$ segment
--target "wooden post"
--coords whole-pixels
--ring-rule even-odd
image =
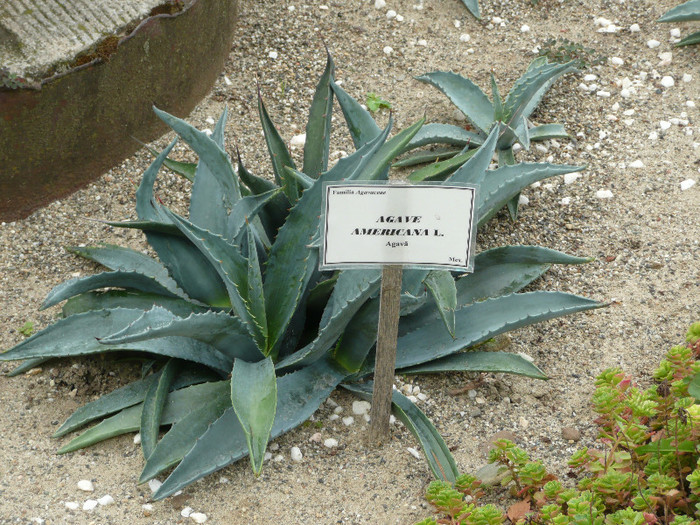
[[[380,303],[373,392],[369,433],[369,441],[371,445],[380,445],[387,441],[390,435],[389,428],[389,420],[391,411],[392,391],[394,377],[398,328],[400,312],[400,298],[402,283],[402,265],[388,265],[383,267],[380,296]]]

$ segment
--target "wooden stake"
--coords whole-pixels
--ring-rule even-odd
[[[380,303],[372,405],[370,414],[369,443],[378,446],[389,440],[389,420],[391,412],[392,392],[394,377],[398,328],[400,312],[400,298],[402,283],[402,266],[398,265],[383,266],[380,296]]]

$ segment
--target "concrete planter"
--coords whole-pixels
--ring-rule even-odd
[[[167,130],[150,109],[153,105],[179,116],[186,116],[208,92],[220,73],[231,48],[237,16],[237,0],[192,0],[184,10],[173,15],[161,14],[146,19],[104,58],[97,58],[68,72],[42,81],[39,89],[25,88],[0,92],[0,221],[11,221],[23,218],[42,205],[67,195],[85,185],[141,147],[132,137],[149,142]]]

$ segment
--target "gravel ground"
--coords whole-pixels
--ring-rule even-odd
[[[445,96],[412,78],[425,72],[452,69],[486,88],[492,71],[504,94],[534,56],[533,49],[551,38],[565,37],[609,58],[607,62],[556,82],[534,116],[536,122],[563,122],[573,139],[519,153],[519,158],[588,165],[581,177],[568,184],[561,177],[523,192],[529,201],[514,224],[502,214],[479,233],[478,250],[504,244],[537,244],[596,259],[586,266],[553,269],[532,288],[566,291],[612,303],[608,308],[511,332],[509,350],[528,354],[552,378],[546,382],[488,374],[478,388],[457,396],[449,393],[472,380],[464,374],[409,379],[428,399],[419,402],[442,433],[462,471],[473,471],[486,463],[486,444],[495,433],[508,431],[533,456],[561,475],[569,454],[596,438],[589,405],[595,375],[608,366],[619,366],[645,382],[667,348],[681,340],[689,324],[699,319],[700,246],[700,184],[682,190],[682,182],[700,179],[696,104],[700,104],[700,47],[675,49],[670,40],[674,26],[654,23],[676,0],[539,0],[481,0],[484,22],[474,21],[457,0],[390,0],[379,10],[371,0],[244,1],[237,40],[218,84],[188,119],[200,128],[211,127],[225,103],[230,108],[228,151],[237,144],[248,167],[257,174],[270,174],[256,112],[256,78],[270,112],[286,140],[303,132],[311,94],[325,64],[324,41],[332,53],[345,90],[360,100],[373,91],[392,103],[397,131],[426,115],[428,122],[461,123]],[[149,505],[150,487],[135,485],[144,460],[129,434],[77,453],[55,456],[61,442],[48,437],[79,406],[129,381],[139,372],[134,364],[95,359],[56,363],[36,374],[13,378],[0,377],[0,523],[143,524],[195,523],[206,515],[207,523],[303,523],[410,524],[430,514],[422,496],[431,476],[425,464],[409,452],[418,445],[405,427],[393,426],[391,443],[377,451],[363,445],[365,425],[361,415],[348,427],[341,418],[352,414],[352,395],[338,391],[332,397],[342,409],[339,420],[330,418],[338,409],[326,403],[315,416],[323,428],[302,427],[275,441],[280,461],[271,460],[257,480],[245,461],[205,478],[174,498]],[[135,187],[150,158],[140,152],[73,196],[50,205],[25,220],[0,226],[0,344],[5,349],[24,339],[18,330],[28,321],[42,329],[60,313],[57,308],[39,312],[38,305],[52,287],[70,277],[94,272],[97,268],[66,253],[62,246],[106,242],[146,248],[139,233],[115,230],[94,219],[132,219]],[[172,175],[160,176],[159,197],[177,207],[186,204],[188,185]],[[341,117],[335,123],[332,151],[352,150]],[[114,502],[83,511],[84,502],[110,495]],[[562,427],[581,431],[579,444],[563,438]],[[79,480],[92,480],[94,492],[78,489]],[[291,447],[300,447],[302,462],[291,462]],[[339,440],[332,450],[322,444],[327,437]],[[181,160],[193,157],[182,147],[176,151]],[[387,18],[390,8],[403,18]],[[166,145],[166,136],[153,147]]]

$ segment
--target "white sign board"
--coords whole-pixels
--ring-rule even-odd
[[[476,228],[474,217],[476,191],[475,187],[460,185],[430,185],[347,183],[341,184],[329,183],[324,186],[324,215],[322,219],[322,251],[320,265],[322,270],[368,266],[397,265],[425,268],[435,268],[471,272],[473,263],[472,246]]]

